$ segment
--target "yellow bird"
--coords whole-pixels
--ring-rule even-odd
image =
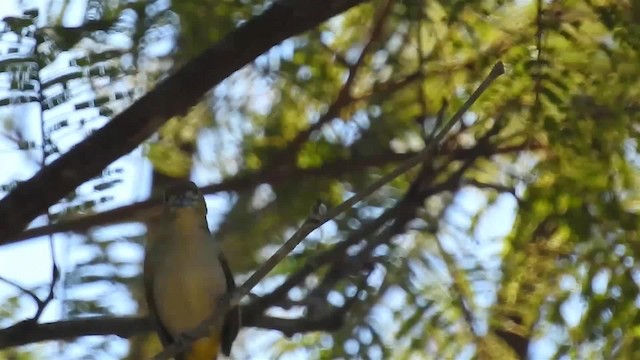
[[[144,267],[144,280],[145,294],[149,310],[157,325],[157,332],[164,347],[173,343],[182,334],[194,328],[215,312],[218,298],[225,293],[232,291],[236,286],[227,262],[222,254],[220,241],[214,239],[209,231],[206,218],[207,209],[204,197],[195,184],[191,182],[175,184],[165,191],[163,211],[148,228],[147,246]],[[197,340],[191,344],[190,349],[176,356],[175,360],[216,360],[220,347],[226,356],[230,354],[232,344],[236,337],[240,326],[240,313],[237,307],[225,314],[222,328],[213,330],[209,336]]]

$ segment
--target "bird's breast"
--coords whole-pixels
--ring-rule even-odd
[[[224,274],[218,259],[219,248],[207,231],[199,230],[193,230],[193,226],[185,227],[176,226],[172,231],[172,240],[181,239],[164,243],[156,261],[156,270],[153,289],[159,318],[170,333],[175,336],[196,326],[214,312],[218,297],[226,291],[226,283]]]

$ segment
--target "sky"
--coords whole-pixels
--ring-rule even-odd
[[[52,264],[51,251],[48,238],[40,238],[0,247],[0,276],[17,282],[27,288],[48,283]],[[488,263],[501,251],[501,239],[509,233],[514,221],[516,202],[512,196],[504,195],[482,216],[473,239],[467,239],[464,249],[456,238],[443,236],[443,242],[453,254],[463,255],[461,251],[472,252]],[[147,198],[150,192],[151,166],[139,149],[110,165],[110,169],[122,169],[127,176],[113,176],[124,181],[108,190],[101,192],[101,196],[113,197],[113,201],[97,206],[97,210],[102,211]],[[28,179],[39,169],[42,152],[38,150],[18,150],[14,142],[0,135],[0,161],[8,171],[0,172],[0,185],[18,179]],[[0,118],[11,118],[27,139],[41,145],[40,122],[33,120],[40,117],[39,105],[27,104],[0,109]],[[486,204],[486,198],[477,190],[465,189],[456,198],[457,211],[451,211],[446,215],[452,223],[464,228],[470,226],[469,214],[479,212]],[[91,255],[87,249],[73,248],[80,238],[67,235],[56,235],[53,240],[57,262],[66,266],[67,270]],[[251,336],[253,344],[246,349],[254,354],[249,358],[257,360],[268,358],[268,354],[250,350],[264,348],[278,337],[275,333],[249,331],[252,335],[259,332],[259,336]],[[126,225],[103,228],[94,231],[96,238],[142,234],[145,229],[141,226]],[[56,138],[63,149],[67,149],[84,138],[84,133],[70,127],[59,132]],[[210,219],[212,228],[228,206],[225,196],[207,196],[209,208],[214,210]],[[142,250],[135,246],[123,246],[113,251],[114,258],[134,260],[143,258]],[[220,179],[202,166],[197,166],[192,175],[196,183],[203,186]],[[551,339],[540,339],[534,346],[533,352],[537,360],[548,358],[553,348]],[[120,294],[113,294],[110,300],[118,304],[115,309],[124,315],[135,312],[134,303]],[[46,310],[40,321],[55,321],[62,316],[62,302],[57,298]],[[69,71],[68,58],[61,59],[41,73],[43,80],[62,71]],[[0,18],[20,14],[19,0],[2,0],[4,5],[0,9]],[[71,25],[77,22],[84,10],[83,1],[71,1],[73,11],[67,11],[66,24]],[[112,356],[101,355],[97,360],[115,359],[126,351],[126,340],[113,340],[110,350]],[[69,113],[71,109],[61,106],[45,115],[45,126],[54,124],[60,120],[59,115]],[[108,288],[90,287],[72,295],[80,298],[102,296]],[[83,343],[95,341],[89,338],[72,344],[65,351],[66,356],[80,355],[83,351]],[[16,320],[30,316],[35,310],[33,303],[26,299],[22,303],[22,311],[16,315]],[[0,281],[0,302],[16,293],[16,289]],[[93,196],[93,185],[104,179],[87,182],[77,190],[88,198]],[[75,112],[70,122],[77,122],[84,118],[96,118],[91,109]],[[91,93],[83,90],[81,83],[73,96],[76,103],[91,98]],[[496,291],[488,285],[484,301],[488,307]],[[388,308],[393,308],[399,299],[389,295],[384,301]],[[201,146],[214,146],[213,137],[201,136]],[[580,312],[571,309],[571,302],[565,312],[568,318],[575,318]],[[8,94],[2,85],[5,80],[0,74],[0,99]],[[389,319],[389,313],[381,307],[376,316]],[[8,41],[0,41],[0,54],[5,54]],[[45,223],[44,217],[39,217],[31,226],[39,226]],[[100,127],[106,119],[96,119],[91,126]],[[46,351],[57,351],[55,344],[44,345]],[[233,157],[234,147],[221,148]],[[43,12],[45,0],[35,1]],[[300,358],[300,354],[291,354],[290,359]],[[30,44],[16,44],[20,47]],[[578,298],[574,304],[579,304]]]

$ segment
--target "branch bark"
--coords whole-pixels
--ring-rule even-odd
[[[0,245],[20,232],[36,217],[45,212],[47,208],[93,176],[97,175],[106,166],[135,148],[171,117],[184,114],[209,90],[231,74],[250,62],[273,46],[290,37],[310,29],[324,21],[361,3],[366,0],[298,0],[275,2],[268,10],[245,23],[183,67],[106,125],[48,166],[40,170],[34,177],[20,184],[0,202]]]
[[[55,340],[67,340],[83,336],[98,335],[116,335],[125,338],[147,331],[151,331],[153,327],[152,320],[141,317],[106,317],[96,317],[47,323],[38,323],[30,321],[24,321],[7,328],[0,330],[0,349],[29,344],[37,342]]]
[[[144,317],[123,317],[98,316],[87,318],[46,323],[38,323],[30,321],[24,321],[7,328],[0,330],[0,349],[5,349],[45,341],[68,340],[85,336],[100,336],[115,335],[123,338],[127,338],[154,330],[152,319]],[[290,336],[296,333],[315,331],[331,331],[340,326],[340,319],[335,316],[329,316],[318,319],[301,319],[282,318],[270,316],[259,316],[251,319],[243,319],[243,326],[260,328],[280,331]],[[247,311],[244,306],[242,311]]]

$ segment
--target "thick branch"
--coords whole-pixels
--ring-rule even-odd
[[[149,319],[140,317],[121,317],[117,318],[111,317],[94,317],[84,319],[70,320],[48,323],[36,323],[29,321],[22,322],[8,328],[0,330],[0,349],[24,345],[37,342],[53,340],[62,340],[71,339],[83,336],[100,335],[116,335],[125,338],[147,331],[151,331],[153,327],[152,323]]]
[[[8,328],[0,330],[0,349],[8,348],[46,341],[67,340],[85,336],[100,336],[115,335],[123,338],[127,338],[154,330],[151,319],[143,317],[118,317],[102,316],[88,318],[53,322],[49,323],[36,323],[29,321],[22,322]],[[261,316],[250,319],[243,319],[243,326],[260,328],[280,331],[291,336],[292,334],[313,331],[331,331],[340,326],[340,318],[336,316],[329,316],[318,319],[293,319],[268,316]]]
[[[97,175],[106,166],[135,148],[171,117],[186,113],[208,90],[273,46],[290,37],[314,27],[322,22],[363,2],[365,0],[296,0],[298,1],[276,2],[262,14],[248,21],[161,83],[153,90],[88,138],[75,146],[67,153],[40,171],[31,179],[18,185],[9,195],[0,201],[0,244],[17,235],[37,216],[45,212],[47,208],[62,198],[91,177]]]

